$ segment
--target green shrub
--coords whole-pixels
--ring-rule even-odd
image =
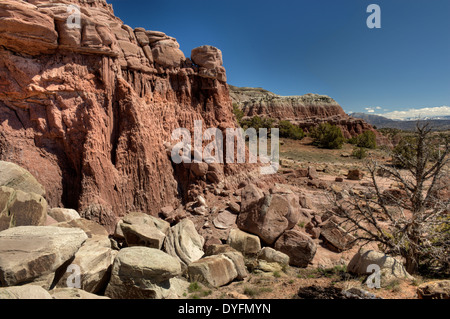
[[[321,148],[334,149],[340,149],[344,145],[345,139],[342,132],[340,128],[334,125],[327,123],[323,123],[311,131],[311,136],[314,140],[313,144]]]
[[[303,139],[305,135],[303,130],[299,127],[292,124],[291,122],[282,120],[278,124],[280,137],[285,138],[287,138],[295,140],[299,140]]]
[[[252,287],[247,287],[245,288],[243,293],[248,296],[251,297],[257,296],[259,294],[258,290]]]
[[[412,146],[417,143],[414,137],[410,136],[404,136],[393,150],[393,164],[398,168],[402,168],[406,169],[411,168],[417,153],[416,148]]]
[[[353,151],[352,156],[357,158],[359,159],[363,159],[367,157],[367,152],[365,148],[361,147],[355,147]]]
[[[372,131],[365,131],[365,132],[357,137],[356,141],[357,143],[355,144],[359,147],[371,149],[375,149],[377,146],[376,140],[376,136],[374,132]]]
[[[199,284],[197,283],[199,282],[193,282],[189,285],[188,290],[191,293],[196,292],[201,290],[201,288]]]
[[[357,145],[358,143],[358,137],[356,136],[353,137],[347,140],[347,143],[354,145]]]
[[[244,113],[241,109],[237,103],[233,103],[233,112],[236,118],[238,124],[241,125],[242,118],[244,117]]]
[[[253,128],[255,129],[258,136],[259,136],[259,130],[264,128],[268,130],[268,135],[270,138],[270,134],[271,130],[274,126],[275,120],[270,118],[263,118],[258,116],[254,116],[253,118],[247,119],[241,121],[241,127],[245,130],[250,129],[248,128]]]
[[[244,120],[241,121],[241,125],[244,129],[253,128],[258,132],[259,129],[264,128],[269,129],[273,128],[273,123],[274,125],[275,120],[270,118],[262,118],[258,116],[257,116],[252,117],[252,118]]]

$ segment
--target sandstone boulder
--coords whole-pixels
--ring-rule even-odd
[[[232,213],[236,214],[239,214],[241,209],[239,204],[234,201],[230,201],[228,202],[227,203],[228,208]]]
[[[0,186],[0,231],[13,227],[24,226],[45,226],[47,219],[47,202],[43,197],[34,193],[26,193],[20,190],[15,190],[8,187]]]
[[[126,224],[135,225],[148,225],[156,228],[162,232],[163,234],[167,234],[170,228],[170,224],[167,222],[163,220],[153,216],[146,214],[138,212],[134,212],[127,215],[127,216],[123,218],[123,222]]]
[[[317,227],[311,222],[310,222],[305,226],[305,230],[310,236],[311,234],[311,238],[315,239],[319,239],[321,234],[321,228]]]
[[[313,217],[314,211],[309,209],[300,208],[299,211],[299,218],[298,223],[301,224],[305,225],[309,223],[312,219]]]
[[[226,82],[226,74],[225,70],[222,65],[223,65],[222,52],[218,49],[214,47],[210,46],[202,46],[192,50],[191,55],[191,60],[200,67],[199,70],[199,75],[204,77],[213,79],[217,79],[223,82]]]
[[[207,180],[211,182],[212,183],[217,184],[224,180],[224,174],[223,165],[216,163],[212,162],[214,163],[208,163],[208,167]]]
[[[230,246],[221,244],[214,245],[209,245],[205,252],[205,257],[219,255],[223,255],[232,260],[238,275],[236,278],[238,280],[242,280],[248,276],[248,272],[246,266],[243,254]]]
[[[144,47],[150,44],[149,39],[145,31],[136,31],[135,29],[135,35],[138,42],[140,46]]]
[[[79,267],[80,273],[80,288],[89,293],[96,293],[105,288],[108,282],[112,264],[117,253],[111,249],[111,245],[108,238],[88,238],[81,248],[77,252],[74,259],[71,264]],[[59,288],[68,288],[68,281],[73,272],[66,271],[56,286]]]
[[[161,249],[163,245],[166,235],[154,226],[146,224],[137,224],[131,225],[126,223],[122,223],[121,226],[122,231],[127,244],[129,247],[136,246],[143,246],[157,249]]]
[[[280,194],[275,194],[271,195],[267,195],[259,201],[257,205],[253,205],[250,209],[241,211],[237,221],[239,229],[259,236],[265,243],[270,245],[274,243],[279,236],[286,230],[291,229],[296,226],[301,216],[298,196],[294,194],[278,195]]]
[[[0,232],[0,282],[2,286],[12,286],[26,282],[29,282],[39,277],[53,273],[61,266],[73,257],[87,238],[86,233],[80,229],[67,229],[58,227],[46,226],[42,227],[26,226],[10,229]]]
[[[53,208],[48,211],[48,215],[50,216],[58,222],[68,222],[75,219],[79,219],[81,218],[77,211],[72,209],[58,208]]]
[[[227,244],[238,251],[239,251],[245,255],[254,255],[258,254],[261,249],[261,245],[259,237],[255,235],[249,234],[238,229],[232,229],[229,234],[229,236],[227,240]]]
[[[23,168],[13,163],[8,162],[0,161],[0,186],[8,187],[16,190],[20,190],[26,193],[34,193],[41,196],[45,196],[45,191],[43,187],[36,179],[32,174]]]
[[[170,279],[175,277],[181,274],[181,264],[177,259],[159,250],[145,247],[131,247],[122,249],[116,257],[114,262],[110,281],[106,290],[105,295],[113,299],[159,299],[164,297],[170,288]]]
[[[259,260],[264,260],[270,263],[277,263],[283,265],[289,265],[290,260],[289,256],[281,252],[269,247],[265,247],[259,252],[258,257]]]
[[[321,226],[320,233],[323,238],[335,249],[339,252],[342,252],[350,249],[354,246],[355,242],[355,237],[347,232],[344,228],[341,227],[331,218],[324,222]]]
[[[208,164],[203,162],[199,163],[191,163],[190,168],[193,174],[197,177],[201,178],[205,177],[208,172]]]
[[[370,275],[373,271],[368,270],[369,266],[376,265],[380,267],[382,284],[390,281],[394,279],[414,279],[405,269],[401,262],[394,258],[387,255],[383,253],[372,250],[361,249],[351,260],[347,267],[348,272],[358,275]]]
[[[89,238],[100,237],[108,237],[108,232],[104,227],[93,221],[82,218],[78,219],[75,219],[67,222],[59,223],[55,225],[56,227],[67,228],[77,228],[81,229],[86,233]]]
[[[228,229],[236,225],[237,216],[229,211],[226,210],[222,212],[218,214],[218,215],[213,221],[214,226],[219,229]]]
[[[259,189],[256,185],[252,184],[250,184],[246,186],[241,190],[241,213],[244,213],[251,210],[256,206],[258,206],[259,202],[264,198],[264,194],[261,189]]]
[[[184,210],[182,206],[174,210],[173,207],[169,206],[161,209],[161,214],[164,219],[169,225],[178,223],[182,220],[186,218],[187,218],[187,214],[185,210]]]
[[[308,173],[307,175],[309,179],[314,180],[312,179],[316,179],[318,178],[318,174],[315,168],[311,166],[309,166],[308,169]]]
[[[273,273],[278,272],[278,273],[282,272],[283,268],[284,267],[280,264],[275,262],[269,262],[265,260],[257,260],[257,264],[256,269],[259,271],[270,273]]]
[[[237,280],[241,280],[245,279],[248,275],[248,272],[245,264],[245,260],[244,257],[241,252],[235,251],[231,251],[223,253],[224,256],[230,259],[233,263],[237,273],[237,277],[236,278]]]
[[[348,172],[347,179],[357,181],[362,180],[364,173],[357,169],[355,170],[351,170]]]
[[[311,209],[313,206],[311,199],[308,195],[301,194],[300,196],[299,194],[299,204],[300,204],[302,208],[309,209]]]
[[[120,240],[124,240],[125,238],[124,234],[122,230],[121,225],[123,224],[123,220],[119,220],[116,225],[113,236],[116,239]]]
[[[58,221],[57,221],[51,217],[47,215],[45,225],[43,226],[53,226],[51,225],[55,226],[53,225],[58,224]]]
[[[223,65],[222,55],[222,51],[212,46],[205,45],[197,48],[193,49],[191,53],[191,60],[196,64],[202,67],[208,68],[210,69],[218,67]]]
[[[309,263],[313,260],[317,249],[317,247],[313,241],[305,234],[299,231],[295,230],[289,230],[284,232],[276,242],[274,248],[279,251],[289,256],[290,260],[290,265],[300,267],[307,267]]]
[[[161,40],[152,45],[152,53],[154,60],[154,62],[164,67],[173,68],[180,67],[181,63],[185,61],[186,59],[183,52],[179,49],[179,45],[175,41],[169,40]]]
[[[41,300],[48,299],[52,299],[52,296],[43,288],[39,286],[29,285],[24,286],[18,286],[12,287],[0,288],[0,300],[5,299],[16,299],[25,300],[36,299]]]
[[[210,286],[215,287],[220,287],[229,283],[238,277],[238,272],[237,272],[233,262],[231,259],[222,254],[223,255],[218,255],[206,257],[195,262],[189,265],[188,269],[189,279],[192,281],[197,281]]]
[[[200,259],[204,254],[203,250],[204,240],[198,233],[193,222],[189,219],[185,219],[170,229],[166,237],[164,245],[164,250],[170,255],[179,259],[184,266],[187,266],[193,262]]]
[[[204,257],[216,255],[218,255],[229,252],[237,252],[237,250],[228,245],[223,245],[225,244],[217,243],[219,244],[214,244],[208,245],[206,249],[205,248],[205,253]]]

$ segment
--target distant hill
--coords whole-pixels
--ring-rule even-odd
[[[378,128],[392,128],[399,129],[407,131],[413,131],[416,127],[417,120],[395,120],[389,119],[385,117],[377,115],[362,113],[350,113],[350,117],[362,119],[373,126],[375,126]],[[450,118],[445,117],[441,119],[427,119],[421,120],[424,122],[430,123],[434,130],[450,130]]]
[[[363,120],[350,117],[334,99],[328,96],[324,95],[310,93],[302,95],[286,96],[281,96],[262,88],[240,87],[229,85],[230,96],[234,105],[236,105],[244,112],[244,119],[256,116],[288,121],[301,128],[307,133],[322,123],[328,123],[339,126],[346,138],[357,136],[368,130],[376,131],[372,127]]]

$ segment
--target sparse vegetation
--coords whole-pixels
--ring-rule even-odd
[[[238,124],[241,125],[242,118],[244,117],[244,113],[241,109],[237,103],[233,103],[233,113],[235,116]]]
[[[393,167],[381,164],[374,160],[367,167],[374,186],[375,197],[371,196],[364,199],[358,196],[351,196],[342,201],[334,200],[337,209],[336,214],[348,223],[356,236],[357,240],[365,243],[376,242],[385,253],[394,256],[400,255],[406,260],[406,270],[411,274],[416,274],[420,270],[447,274],[450,270],[450,263],[448,256],[450,249],[450,220],[448,213],[450,202],[448,198],[441,197],[439,192],[448,187],[448,170],[450,145],[448,136],[432,134],[432,130],[426,125],[421,126],[419,122],[414,136],[404,144],[403,150],[410,149],[406,156],[404,152],[393,152],[394,163],[399,163],[408,170],[400,171]],[[391,179],[401,187],[401,192],[386,193],[381,190],[376,174],[381,169],[389,172]],[[382,226],[380,220],[384,221]]]
[[[340,149],[344,145],[345,139],[342,132],[340,128],[334,125],[327,123],[323,123],[311,131],[311,136],[314,140],[313,144],[321,148],[334,149]]]
[[[300,140],[304,138],[305,134],[303,130],[299,127],[292,124],[291,122],[281,120],[278,124],[279,129],[280,137],[285,138],[287,138],[295,140]]]
[[[352,156],[358,159],[363,159],[367,157],[367,150],[365,148],[361,147],[355,147],[352,153]]]
[[[273,127],[275,120],[273,119],[264,117],[254,116],[253,118],[247,119],[241,121],[241,126],[243,129],[254,128],[258,134],[259,130],[260,129],[267,129],[269,132]]]
[[[273,289],[269,287],[254,287],[248,286],[244,288],[243,294],[253,298],[258,296],[264,293],[269,293],[273,291]]]
[[[192,282],[189,286],[188,288],[188,292],[191,293],[197,292],[201,290],[201,288],[198,282]]]
[[[366,131],[360,135],[356,137],[351,138],[348,142],[357,146],[358,147],[362,148],[373,149],[377,148],[376,136],[374,132],[372,131]]]
[[[202,287],[198,282],[193,282],[189,285],[188,290],[188,291],[190,294],[189,298],[192,299],[200,299],[203,297],[207,297],[211,295],[212,294],[212,290],[207,290]],[[184,293],[183,296],[186,297],[188,293]]]
[[[386,284],[385,289],[390,290],[393,292],[399,292],[401,288],[400,287],[400,280],[396,279],[391,281]]]

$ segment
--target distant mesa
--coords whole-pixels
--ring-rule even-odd
[[[339,104],[329,96],[309,93],[301,96],[281,96],[261,88],[236,87],[229,84],[231,100],[235,103],[243,110],[245,117],[251,117],[255,116],[268,117],[279,120],[287,120],[300,127],[305,131],[309,131],[320,124],[327,122],[340,127],[345,137],[350,138],[359,135],[368,130],[375,130],[365,120],[353,118],[347,115]]]

